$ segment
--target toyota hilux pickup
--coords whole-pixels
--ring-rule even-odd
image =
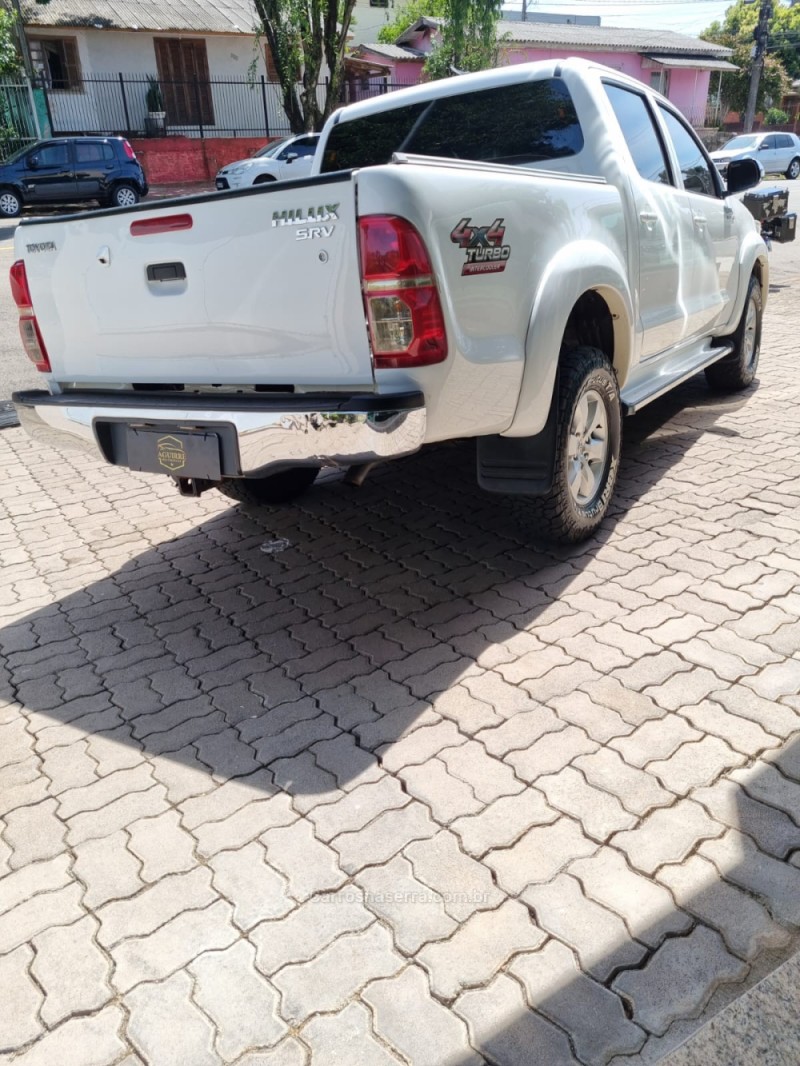
[[[755,377],[768,283],[767,249],[750,214],[735,195],[759,181],[752,159],[730,163],[726,186],[688,122],[668,101],[633,79],[585,60],[569,59],[518,65],[418,86],[339,109],[323,128],[309,178],[61,219],[25,219],[18,229],[11,278],[23,342],[47,387],[14,395],[21,422],[34,438],[98,450],[110,465],[171,476],[182,493],[196,495],[212,487],[240,502],[287,503],[309,487],[322,467],[342,467],[359,483],[373,464],[412,453],[428,443],[476,437],[478,484],[485,490],[519,496],[533,535],[571,542],[591,536],[608,508],[618,470],[622,418],[702,370],[717,390],[745,389]]]

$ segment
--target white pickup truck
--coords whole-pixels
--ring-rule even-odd
[[[60,219],[26,219],[18,227],[12,281],[24,344],[48,388],[14,395],[20,420],[33,437],[98,449],[110,464],[172,476],[183,493],[196,495],[213,486],[238,501],[286,502],[309,487],[322,466],[345,467],[358,482],[373,463],[410,454],[428,442],[476,437],[478,483],[486,490],[523,496],[534,534],[574,542],[593,533],[607,509],[617,475],[622,419],[703,368],[712,387],[739,390],[755,378],[768,282],[768,254],[751,216],[733,194],[758,182],[758,167],[749,159],[730,165],[726,187],[692,129],[668,101],[614,70],[572,58],[508,67],[403,90],[339,110],[324,127],[310,178]]]

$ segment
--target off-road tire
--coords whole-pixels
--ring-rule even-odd
[[[720,343],[733,344],[734,350],[727,356],[706,368],[705,373],[709,386],[718,391],[725,392],[735,392],[749,387],[755,378],[759,360],[762,326],[762,292],[759,280],[754,274],[749,283],[745,303],[739,323],[735,332],[727,338],[722,338]]]
[[[214,487],[225,496],[238,502],[260,505],[280,504],[290,502],[304,493],[313,483],[319,471],[319,467],[308,466],[289,467],[265,478],[236,478],[224,479]]]
[[[556,437],[553,480],[550,490],[543,496],[518,498],[516,502],[517,515],[531,526],[534,533],[546,539],[562,543],[577,543],[590,537],[600,525],[609,507],[617,477],[621,444],[621,409],[618,383],[613,369],[606,355],[597,348],[578,347],[563,355],[559,364]],[[574,479],[580,463],[574,454],[577,438],[570,432],[579,418],[578,406],[582,398],[589,397],[604,419],[606,447],[597,465],[596,489],[585,502],[580,502],[570,485],[570,477]]]

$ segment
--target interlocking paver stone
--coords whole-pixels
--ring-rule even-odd
[[[313,897],[280,920],[264,921],[251,931],[249,938],[257,947],[257,965],[262,972],[270,976],[288,964],[310,961],[344,933],[361,931],[374,922],[374,915],[363,905],[363,891],[353,886],[349,886],[337,892]]]
[[[626,831],[613,835],[612,844],[625,852],[632,865],[647,874],[652,874],[661,864],[669,862],[679,862],[702,840],[719,836],[724,827],[710,817],[702,807],[690,799],[683,799],[670,808],[659,808],[647,815],[636,829]]]
[[[604,840],[615,831],[632,827],[636,824],[636,817],[623,808],[616,796],[592,786],[576,768],[567,766],[560,773],[541,777],[537,781],[537,787],[543,791],[550,805],[570,815],[580,822],[586,834],[599,840]]]
[[[304,1046],[299,1043],[294,1037],[287,1037],[281,1043],[271,1050],[249,1052],[237,1061],[236,1066],[307,1066],[308,1060],[308,1054]]]
[[[142,981],[158,981],[189,962],[204,951],[228,947],[239,935],[231,923],[232,908],[227,902],[219,901],[204,910],[187,910],[173,918],[148,935],[124,940],[109,950],[115,964],[113,982],[120,991],[126,992]]]
[[[130,849],[141,861],[141,877],[149,884],[168,874],[187,871],[193,868],[195,864],[193,837],[180,826],[180,817],[177,811],[169,810],[158,816],[137,821],[128,827]]]
[[[518,983],[505,974],[500,974],[484,988],[465,992],[456,1000],[452,1010],[467,1023],[471,1043],[492,1063],[523,1063],[527,1066],[572,1066],[576,1062],[565,1034],[547,1021],[539,1014],[527,1008],[522,991]],[[419,1063],[430,1061],[420,1057]],[[468,1060],[457,1058],[459,1064]]]
[[[728,776],[735,781],[753,798],[785,812],[800,826],[800,783],[787,778],[773,766],[767,763],[732,771]]]
[[[637,1051],[645,1041],[646,1033],[626,1019],[620,999],[601,985],[590,979],[579,970],[572,952],[558,941],[550,940],[540,951],[518,955],[507,969],[522,982],[528,1004],[553,1020],[569,1033],[581,1060],[591,1066],[603,1066],[615,1055],[630,1055]]]
[[[747,964],[729,954],[720,935],[700,924],[686,937],[667,939],[642,970],[626,970],[613,980],[612,989],[625,998],[631,1005],[633,1020],[655,1034],[662,1035],[674,1020],[695,1015],[705,1004],[721,983],[743,979],[747,972]]]
[[[354,873],[366,866],[387,860],[413,840],[428,838],[436,833],[438,827],[431,821],[427,809],[415,800],[404,807],[382,813],[360,831],[341,833],[332,839],[331,846],[339,853],[339,866],[348,873]]]
[[[261,769],[252,774],[225,782],[203,795],[188,798],[179,804],[184,827],[192,831],[207,822],[218,822],[233,814],[251,802],[270,796],[274,791],[272,774],[269,770]]]
[[[657,876],[672,892],[679,905],[683,907],[720,932],[729,950],[741,958],[751,961],[765,948],[779,948],[788,944],[789,934],[770,919],[767,911],[751,896],[720,878],[716,866],[699,855],[694,855],[681,865],[670,865],[662,867]]]
[[[779,743],[779,739],[754,722],[737,714],[730,714],[720,703],[710,700],[705,700],[696,705],[680,708],[680,713],[696,728],[706,733],[714,734],[724,740],[733,748],[746,756],[752,756],[763,750],[776,747]]]
[[[126,1001],[130,1014],[127,1030],[129,1038],[147,1062],[157,1062],[162,1066],[183,1066],[190,1063],[194,1066],[221,1066],[222,1061],[214,1049],[214,1029],[211,1022],[192,1002],[192,981],[187,973],[181,972],[158,984],[145,983],[126,994]]]
[[[34,956],[29,945],[24,945],[7,954],[0,956],[0,988],[4,989],[0,1002],[0,1048],[14,1050],[37,1037],[43,1029],[38,1014],[44,995],[31,979],[29,969]]]
[[[531,885],[522,894],[521,898],[534,909],[539,925],[548,932],[560,938],[577,952],[582,968],[601,981],[605,981],[616,968],[626,965],[634,965],[646,954],[646,947],[630,937],[621,918],[585,896],[578,881],[569,875],[561,874],[547,885]]]
[[[335,1066],[351,1062],[357,1053],[359,1066],[399,1066],[400,1059],[376,1040],[371,1028],[371,1017],[365,1007],[358,1003],[352,1003],[333,1016],[320,1015],[308,1021],[302,1029],[302,1037],[311,1049],[314,1063],[320,1066]]]
[[[532,828],[511,847],[492,850],[485,855],[483,862],[494,870],[500,887],[513,894],[521,892],[527,885],[550,881],[572,859],[592,854],[598,845],[584,835],[579,824],[570,818],[562,817],[550,825]]]
[[[676,752],[683,743],[701,740],[702,734],[693,728],[680,716],[673,714],[665,714],[663,718],[657,721],[646,721],[628,736],[614,739],[610,742],[610,747],[616,750],[626,762],[635,767],[642,768],[654,760],[667,759]]]
[[[28,1049],[13,1059],[14,1066],[74,1066],[106,1066],[119,1061],[128,1049],[120,1035],[125,1017],[119,1006],[109,1005],[100,1012],[87,1017],[72,1018],[45,1035]],[[170,1066],[169,1061],[165,1056],[159,1060],[166,1066]],[[197,1066],[203,1066],[198,1059]]]
[[[738,783],[724,777],[711,787],[695,790],[692,797],[702,804],[716,820],[750,835],[761,850],[777,858],[784,858],[792,851],[800,847],[800,827],[784,812],[750,797]]]
[[[466,1025],[431,996],[425,974],[419,967],[412,965],[396,976],[372,982],[362,993],[362,998],[373,1010],[375,1032],[405,1057],[412,1066],[428,1066],[432,1063],[454,1062],[461,1066],[481,1066],[481,1057],[469,1047]]]
[[[533,710],[519,712],[509,717],[497,726],[481,730],[475,735],[475,739],[481,742],[490,754],[500,758],[515,750],[525,749],[547,733],[559,731],[565,727],[565,723],[561,721],[551,708],[537,705]]]
[[[719,839],[704,841],[699,850],[701,855],[711,861],[726,879],[762,898],[775,919],[800,927],[800,869],[778,861],[760,851],[749,837],[734,829],[730,829]]]
[[[192,831],[197,843],[197,850],[203,857],[208,858],[225,849],[237,848],[249,842],[267,830],[277,827],[289,825],[297,819],[297,814],[292,807],[290,797],[283,792],[264,799],[256,799],[237,810],[226,818],[216,821],[204,823]]]
[[[36,956],[30,971],[47,994],[41,1013],[43,1021],[51,1028],[72,1014],[94,1011],[103,1006],[113,996],[108,983],[111,962],[93,940],[99,925],[94,918],[87,916],[71,925],[49,928],[33,939]]]
[[[308,963],[289,964],[271,978],[281,994],[281,1014],[291,1025],[299,1024],[316,1012],[337,1010],[343,1007],[354,993],[372,980],[396,973],[403,965],[402,958],[394,951],[389,932],[376,922],[362,932],[348,933],[341,936]]]
[[[68,819],[67,843],[74,847],[88,840],[105,837],[141,818],[158,815],[167,809],[167,805],[164,786],[158,784],[146,790],[129,793],[122,796],[98,810],[81,812]]]
[[[559,816],[557,812],[548,807],[541,793],[530,787],[523,792],[500,798],[476,815],[460,817],[449,826],[459,837],[464,850],[473,856],[480,857],[493,847],[502,847],[510,845],[532,826],[553,823]]]
[[[404,953],[412,955],[425,943],[450,936],[457,928],[456,922],[447,914],[441,896],[413,877],[412,867],[406,859],[397,856],[390,862],[379,867],[368,868],[356,877],[356,883],[364,891],[364,904],[391,927],[396,946]]]
[[[279,871],[287,881],[290,893],[298,902],[302,902],[318,892],[331,891],[341,886],[347,878],[337,863],[337,855],[330,847],[315,838],[311,824],[301,819],[290,826],[272,829],[262,835],[260,839],[266,848],[268,863]]]
[[[583,730],[573,726],[568,726],[563,730],[547,734],[526,749],[509,753],[505,761],[513,766],[517,775],[525,781],[535,784],[540,777],[560,771],[578,756],[598,750],[598,744],[589,738]]]
[[[39,933],[52,926],[68,924],[82,917],[85,913],[80,904],[83,893],[81,887],[74,882],[64,887],[35,895],[0,915],[0,956],[26,942]]]
[[[686,932],[692,923],[689,916],[676,908],[668,892],[660,885],[632,870],[621,853],[610,847],[603,847],[590,857],[577,860],[568,867],[569,873],[579,880],[585,894],[622,917],[631,936],[655,948],[667,934]]]
[[[266,853],[262,843],[254,841],[235,851],[223,851],[209,859],[209,865],[213,871],[213,886],[234,905],[233,921],[241,929],[246,932],[262,920],[279,918],[291,911],[296,905],[289,895],[287,881],[266,862]]]
[[[638,769],[625,762],[619,754],[606,746],[591,754],[578,756],[573,765],[584,774],[589,783],[617,797],[625,809],[637,815],[644,815],[655,806],[666,806],[673,802],[674,794],[663,788],[652,774]]]
[[[17,870],[0,879],[0,916],[38,893],[48,892],[65,887],[71,883],[70,869],[70,858],[66,853],[50,860]]]
[[[635,728],[621,716],[618,711],[596,702],[586,691],[576,691],[565,696],[555,697],[550,703],[558,715],[559,721],[573,725],[584,730],[590,738],[599,743],[604,743],[613,737],[629,734]]]
[[[422,766],[408,766],[400,770],[399,774],[411,794],[429,807],[439,824],[450,824],[456,817],[477,813],[486,805],[476,797],[471,787],[463,781],[449,773],[445,764],[436,758],[432,758]]]
[[[527,909],[515,900],[507,900],[496,910],[478,912],[461,925],[456,933],[447,941],[428,944],[418,953],[417,958],[428,971],[433,992],[443,998],[452,999],[466,988],[485,984],[516,952],[535,948],[541,945],[545,938],[543,931],[535,926]]]
[[[484,803],[489,803],[504,795],[514,794],[523,790],[524,784],[515,777],[511,768],[499,760],[489,755],[481,744],[473,739],[460,746],[447,748],[439,753],[449,772],[469,785],[477,798]]]
[[[446,748],[465,743],[467,738],[460,734],[453,722],[449,720],[443,720],[434,725],[420,727],[393,744],[377,749],[377,753],[384,768],[394,773],[406,766],[423,764],[431,757]]]
[[[694,788],[708,785],[725,771],[739,765],[745,761],[744,756],[730,748],[724,741],[714,736],[705,736],[701,740],[684,744],[666,760],[658,760],[648,763],[647,770],[658,778],[664,786],[679,795],[686,795]]]
[[[316,835],[326,842],[339,834],[360,830],[384,811],[404,807],[410,800],[397,779],[382,772],[378,780],[367,782],[348,793],[336,802],[319,806],[308,812],[308,818],[314,824]]]
[[[349,791],[361,784],[377,780],[385,775],[376,757],[370,752],[365,751],[357,745],[354,737],[347,733],[343,733],[333,739],[320,741],[312,746],[310,750],[319,766],[333,774],[340,789]]]
[[[410,860],[415,876],[442,896],[445,911],[458,921],[463,922],[478,910],[496,907],[504,898],[503,893],[493,884],[490,873],[484,866],[462,852],[454,835],[446,830],[438,833],[430,839],[418,841],[409,845],[405,850],[405,856]]]
[[[225,950],[205,953],[188,965],[188,969],[195,979],[193,999],[213,1021],[217,1030],[216,1049],[225,1061],[234,1060],[251,1047],[270,1047],[286,1034],[286,1026],[277,1015],[278,993],[254,968],[254,947],[242,940]]]
[[[112,901],[99,908],[96,912],[101,924],[97,939],[102,946],[109,947],[128,937],[140,937],[149,934],[184,910],[205,908],[217,898],[211,887],[211,871],[200,867],[188,872],[167,876],[130,899]]]

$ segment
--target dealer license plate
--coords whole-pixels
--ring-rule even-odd
[[[184,432],[133,428],[127,427],[127,456],[129,469],[149,472],[166,473],[179,477],[201,478],[216,481],[221,479],[219,438],[216,433],[204,431]]]

